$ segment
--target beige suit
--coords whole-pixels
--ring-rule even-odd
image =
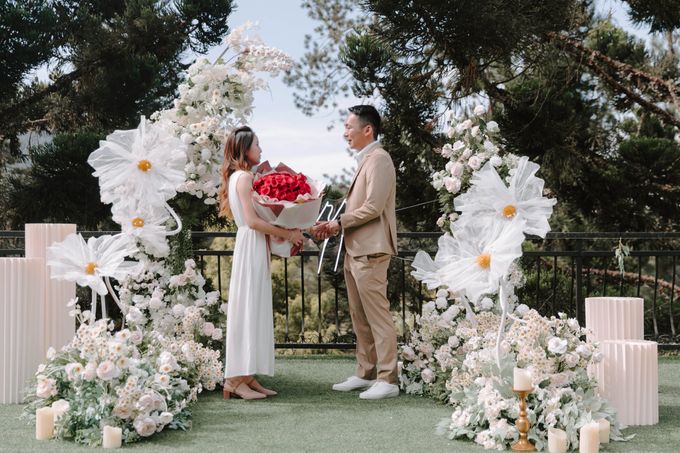
[[[395,385],[397,378],[397,350],[396,333],[387,297],[387,272],[391,256],[397,254],[395,202],[396,190],[396,178],[394,166],[390,155],[376,143],[364,155],[348,193],[345,212],[340,218],[345,237],[345,249],[344,271],[347,287],[350,312],[357,341],[357,376],[364,379],[379,379]]]

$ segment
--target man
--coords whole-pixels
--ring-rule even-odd
[[[363,399],[379,399],[398,396],[397,375],[397,350],[396,333],[387,296],[387,273],[391,256],[397,254],[395,201],[396,189],[395,169],[390,155],[383,149],[377,139],[380,132],[381,119],[375,108],[368,105],[350,107],[343,134],[351,149],[357,152],[358,168],[347,195],[345,212],[336,220],[317,225],[312,232],[319,239],[344,232],[345,249],[344,268],[351,318],[356,337],[356,348],[357,366],[355,375],[332,387],[338,391],[364,390],[359,397]]]

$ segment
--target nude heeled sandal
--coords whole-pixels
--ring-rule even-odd
[[[238,384],[234,386],[226,379],[223,385],[223,398],[226,400],[230,399],[232,395],[233,396],[238,397],[245,400],[253,400],[262,399],[266,398],[266,395],[253,390],[245,383],[245,380],[240,380]]]
[[[275,396],[279,394],[275,391],[264,387],[253,377],[250,381],[246,382],[247,386],[249,387],[255,391],[265,395],[268,396]]]

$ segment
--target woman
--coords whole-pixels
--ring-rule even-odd
[[[300,230],[289,230],[274,226],[258,217],[252,203],[253,177],[250,169],[260,162],[261,151],[257,135],[248,127],[244,126],[234,130],[227,139],[221,172],[222,182],[219,195],[220,215],[233,218],[238,228],[236,236],[230,280],[226,336],[225,380],[223,390],[224,398],[228,400],[232,394],[247,400],[264,398],[276,394],[273,390],[266,389],[255,380],[254,374],[274,375],[274,345],[270,259],[267,235],[273,235],[300,245],[304,239]]]

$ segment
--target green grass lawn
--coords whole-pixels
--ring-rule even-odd
[[[287,357],[277,357],[275,378],[262,378],[262,382],[280,391],[280,396],[262,401],[249,402],[236,399],[223,402],[221,392],[204,393],[193,407],[193,429],[188,432],[165,431],[144,442],[133,444],[123,448],[140,452],[311,452],[454,452],[485,451],[471,442],[451,441],[434,433],[436,424],[451,413],[450,409],[427,399],[402,394],[398,398],[379,401],[358,400],[358,393],[333,392],[330,385],[352,374],[354,367],[353,359],[344,357]],[[631,442],[603,445],[600,451],[661,452],[680,452],[680,358],[660,358],[660,424],[652,427],[629,428],[626,433],[637,433]],[[34,439],[34,427],[19,419],[22,405],[0,405],[0,452],[64,452],[89,450],[72,442],[54,441],[41,442]]]

